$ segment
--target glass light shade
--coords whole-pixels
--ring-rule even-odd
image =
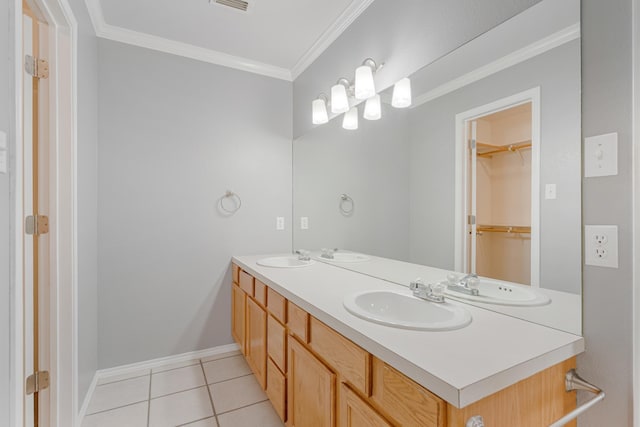
[[[349,103],[345,86],[341,84],[335,84],[331,89],[331,112],[338,114],[346,112],[349,110]]]
[[[380,95],[376,95],[366,100],[363,116],[364,119],[369,120],[379,120],[381,117],[381,100]]]
[[[403,78],[395,84],[392,97],[392,106],[396,108],[405,108],[411,106],[412,102],[411,83],[410,78]]]
[[[328,114],[325,100],[320,98],[316,99],[312,102],[312,120],[313,124],[324,124],[328,122]]]
[[[367,99],[375,95],[375,86],[373,76],[373,72],[371,67],[367,65],[364,65],[357,68],[355,74],[355,95],[356,99],[362,100]]]
[[[348,112],[344,114],[343,123],[342,128],[349,130],[358,130],[358,111],[357,107],[352,107]]]

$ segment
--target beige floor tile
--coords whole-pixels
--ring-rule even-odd
[[[97,383],[97,385],[101,385],[128,379],[139,377],[150,374],[150,369],[146,369],[142,370],[139,370],[126,373],[107,377],[100,378]]]
[[[87,414],[91,414],[147,400],[149,396],[149,376],[135,378],[97,386],[94,392],[87,410]]]
[[[150,409],[149,427],[172,427],[189,423],[198,420],[213,416],[213,411],[208,393],[206,387],[199,388],[165,396],[151,400]]]
[[[220,427],[260,426],[261,427],[283,427],[284,425],[278,416],[270,402],[266,401],[243,408],[232,411],[218,416]]]
[[[207,383],[210,384],[227,380],[250,374],[251,370],[243,356],[239,355],[240,356],[235,356],[208,362],[203,364],[206,377]]]
[[[201,359],[202,362],[205,363],[210,361],[217,360],[241,354],[240,350],[234,350],[234,351],[218,354],[209,356]]]
[[[152,398],[161,396],[198,387],[205,385],[205,380],[201,365],[197,365],[191,366],[153,374],[151,380],[151,396]]]
[[[209,385],[211,392],[215,410],[217,415],[226,412],[259,402],[263,401],[268,398],[253,375],[249,375],[231,380]]]
[[[106,411],[91,415],[85,417],[82,423],[82,427],[147,427],[148,402],[142,402],[136,404]]]
[[[153,373],[157,373],[175,369],[185,367],[196,365],[200,363],[200,359],[194,359],[190,360],[172,363],[157,367],[151,369]]]
[[[218,427],[218,424],[215,418],[216,417],[212,417],[204,420],[197,421],[193,423],[186,424],[180,427]],[[235,427],[239,427],[241,426],[237,426]]]

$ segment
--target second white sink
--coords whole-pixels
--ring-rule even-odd
[[[264,258],[257,261],[258,265],[267,267],[284,268],[294,268],[305,267],[311,265],[316,262],[312,260],[306,260],[308,261],[301,260],[296,256],[280,256],[278,257],[274,257]]]
[[[541,306],[549,304],[551,300],[546,294],[533,288],[524,285],[520,285],[489,279],[483,277],[480,278],[478,287],[479,295],[476,296],[454,291],[449,289],[445,291],[448,296],[465,300],[497,305],[514,306]]]
[[[371,260],[369,256],[359,253],[353,252],[333,252],[333,258],[327,258],[320,256],[315,257],[319,260],[338,263],[352,263],[365,262]]]
[[[472,319],[470,313],[462,307],[447,303],[434,303],[423,300],[414,296],[408,291],[379,290],[354,293],[345,297],[342,304],[350,313],[369,321],[398,328],[435,331],[460,329],[468,325]]]

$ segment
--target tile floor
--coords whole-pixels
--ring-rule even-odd
[[[103,379],[99,381],[89,405],[81,427],[170,427],[177,426],[200,427],[283,427],[282,423],[240,353],[234,352],[208,358],[192,360]]]

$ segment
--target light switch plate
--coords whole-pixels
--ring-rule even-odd
[[[276,220],[276,230],[284,230],[285,228],[285,222],[284,217],[277,217]]]
[[[556,184],[546,184],[545,187],[545,199],[549,200],[553,200],[557,198],[556,188]]]
[[[585,139],[584,154],[584,171],[585,177],[596,177],[618,175],[618,133],[611,133],[602,135],[591,137]]]
[[[6,132],[2,131],[0,131],[0,150],[7,150],[7,136]]]
[[[308,217],[301,217],[300,220],[300,228],[303,230],[305,230],[309,228],[309,221]]]
[[[618,268],[618,227],[613,225],[587,225],[585,228],[585,264],[588,265],[613,268]]]

